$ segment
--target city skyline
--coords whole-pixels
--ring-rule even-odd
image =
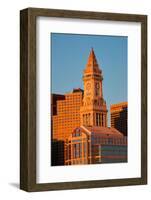
[[[53,58],[51,62],[52,70],[51,69],[52,74],[51,75],[52,79],[51,92],[54,93],[64,94],[70,92],[75,88],[79,88],[83,89],[83,83],[81,75],[86,65],[86,64],[90,50],[93,46],[99,66],[102,71],[103,75],[103,94],[107,104],[108,112],[110,109],[110,105],[115,103],[127,101],[127,37],[123,36],[108,36],[88,35],[68,34],[52,33],[51,36],[51,57]],[[110,116],[108,113],[108,124],[110,127]]]
[[[51,52],[52,62],[51,60],[52,72],[51,76],[52,78],[52,93],[60,93],[64,94],[64,93],[72,91],[73,88],[83,88],[83,84],[81,75],[86,65],[87,60],[89,55],[89,51],[93,48],[95,52],[99,66],[103,73],[104,80],[103,81],[104,95],[106,99],[110,99],[113,104],[117,102],[116,98],[120,100],[117,101],[127,101],[127,36],[107,36],[89,35],[67,34],[55,33],[51,33]],[[108,86],[112,83],[119,92],[113,91]],[[110,75],[112,72],[112,77]],[[118,75],[118,80],[116,79]],[[119,83],[116,82],[119,81]]]
[[[82,74],[83,86],[83,90],[79,89],[81,88],[73,89],[70,93],[60,94],[51,94],[51,120],[52,124],[51,133],[51,143],[52,147],[51,156],[51,162],[52,166],[63,165],[100,164],[103,163],[112,163],[127,162],[127,103],[112,105],[112,110],[111,121],[112,119],[111,127],[108,127],[108,123],[107,113],[108,113],[106,101],[103,94],[103,76],[102,71],[100,68],[93,48],[91,48],[87,61],[87,62]]]

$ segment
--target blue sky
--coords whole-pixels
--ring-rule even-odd
[[[78,87],[83,88],[82,75],[84,69],[86,65],[89,54],[92,47],[93,47],[97,60],[99,65],[102,70],[104,79],[103,82],[103,93],[109,110],[110,105],[118,102],[127,101],[127,52],[128,38],[125,36],[120,36],[90,35],[72,34],[68,34],[52,33],[50,39],[51,37],[51,54],[52,62],[51,60],[52,83],[51,92],[64,94],[64,93],[72,91],[72,89]]]

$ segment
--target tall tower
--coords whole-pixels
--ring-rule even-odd
[[[103,98],[103,93],[102,82],[103,80],[102,71],[99,67],[93,48],[92,48],[89,55],[87,64],[85,69],[84,70],[83,74],[84,92],[83,100],[82,105],[80,109],[80,119],[81,125],[90,126],[95,126],[106,127],[107,125],[107,109],[105,100]]]

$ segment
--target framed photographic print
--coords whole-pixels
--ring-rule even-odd
[[[109,13],[81,11],[28,8],[20,11],[20,188],[26,191],[38,191],[72,189],[117,186],[136,185],[147,184],[147,15]]]

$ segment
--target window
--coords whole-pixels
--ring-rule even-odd
[[[80,128],[76,129],[76,133],[75,136],[77,137],[81,136],[80,129],[78,129]]]
[[[101,126],[101,114],[100,113],[96,113],[96,126]]]
[[[84,157],[86,157],[87,153],[87,143],[85,142],[83,143],[84,147]]]
[[[82,157],[82,144],[80,143],[75,143],[77,144],[73,144],[73,156],[74,160],[75,158],[79,158]]]
[[[83,113],[83,124],[85,125],[86,124],[85,119],[85,115]]]
[[[98,113],[96,113],[96,126],[98,126]]]
[[[88,125],[88,115],[86,113],[86,125]]]
[[[108,144],[113,144],[113,139],[112,138],[108,138]]]
[[[101,117],[99,113],[98,115],[99,120],[98,118],[98,121],[100,127],[101,125]]]
[[[90,125],[90,113],[89,114],[88,113],[89,117],[88,125]]]
[[[88,114],[83,114],[83,124],[89,126],[90,124],[90,113]]]

